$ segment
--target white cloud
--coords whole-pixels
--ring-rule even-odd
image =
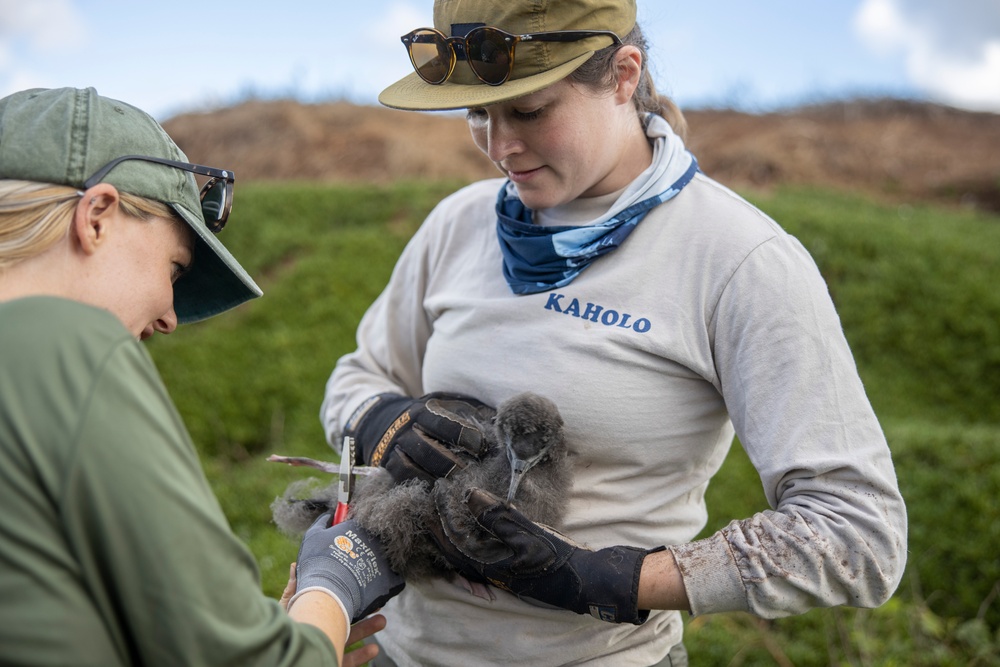
[[[367,38],[373,48],[396,51],[400,53],[405,53],[399,37],[417,28],[432,26],[432,18],[426,7],[421,7],[414,3],[396,2],[389,6],[386,11],[368,26],[366,30]]]
[[[351,77],[354,90],[366,97],[366,102],[374,102],[378,91],[413,71],[399,37],[418,27],[432,26],[431,3],[422,1],[416,2],[394,2],[375,16],[357,13],[357,18],[367,24],[360,32],[361,37],[352,46],[355,56],[351,64],[353,72]]]
[[[855,17],[855,29],[874,51],[887,55],[911,40],[911,36],[903,18],[898,12],[893,0],[866,0],[862,4]]]
[[[855,17],[855,29],[874,51],[884,55],[902,52],[905,58],[907,72],[913,83],[944,102],[965,108],[1000,112],[1000,2],[981,0],[953,0],[946,4],[934,0],[864,0]]]
[[[0,45],[6,46],[16,42],[24,42],[36,51],[46,51],[70,50],[83,42],[84,24],[69,0],[0,0]]]
[[[36,72],[36,60],[52,55],[70,54],[84,42],[86,33],[85,25],[69,0],[0,0],[0,96],[24,89],[51,85],[45,76]]]

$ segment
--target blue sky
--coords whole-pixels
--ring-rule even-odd
[[[292,0],[288,2],[161,0],[0,0],[0,96],[28,87],[95,86],[100,93],[141,106],[162,121],[177,113],[230,104],[248,96],[292,96],[308,102],[342,98],[371,105],[382,88],[410,71],[398,35],[431,23],[432,0]],[[857,95],[905,96],[1000,114],[1000,0],[724,0],[709,2],[638,0],[639,20],[651,41],[651,64],[660,89],[687,108],[722,104],[758,112],[786,105]]]

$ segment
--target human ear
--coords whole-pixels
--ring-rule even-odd
[[[616,51],[614,55],[614,63],[617,80],[617,85],[615,91],[616,100],[620,105],[631,101],[632,96],[639,85],[642,69],[642,52],[633,45],[625,45]]]
[[[83,254],[92,255],[106,239],[110,231],[111,222],[119,210],[120,196],[115,187],[106,183],[99,183],[83,193],[82,197],[75,210],[72,228],[72,235]]]

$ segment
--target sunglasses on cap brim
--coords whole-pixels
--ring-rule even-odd
[[[600,30],[571,30],[521,34],[512,34],[494,27],[482,26],[471,30],[463,37],[448,37],[434,28],[419,28],[401,37],[415,71],[423,81],[433,85],[440,85],[449,79],[459,58],[466,60],[476,77],[485,84],[497,86],[507,81],[513,71],[515,48],[519,42],[572,42],[594,37],[610,37],[614,45],[620,46],[622,42],[615,32]]]
[[[157,157],[134,155],[126,155],[117,158],[106,164],[83,183],[83,188],[88,189],[101,182],[108,173],[122,162],[133,160],[143,161],[168,166],[210,178],[202,187],[200,193],[201,209],[207,228],[214,233],[219,233],[225,226],[232,208],[234,173],[230,171]]]

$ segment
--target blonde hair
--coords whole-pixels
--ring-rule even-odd
[[[664,117],[678,136],[685,140],[688,132],[688,124],[680,108],[670,98],[658,94],[648,65],[648,41],[637,23],[634,28],[622,39],[622,44],[610,46],[595,52],[593,56],[570,75],[571,80],[602,90],[612,90],[617,83],[618,72],[615,66],[615,55],[620,48],[627,45],[634,46],[640,51],[642,60],[639,84],[634,93],[632,99],[641,121],[645,124],[645,113],[654,113]]]
[[[75,209],[82,193],[76,188],[68,186],[17,180],[0,180],[0,270],[41,254],[53,246],[68,234]],[[182,221],[171,207],[158,201],[120,192],[120,209],[126,216],[144,221],[156,218],[163,218],[176,222]]]

